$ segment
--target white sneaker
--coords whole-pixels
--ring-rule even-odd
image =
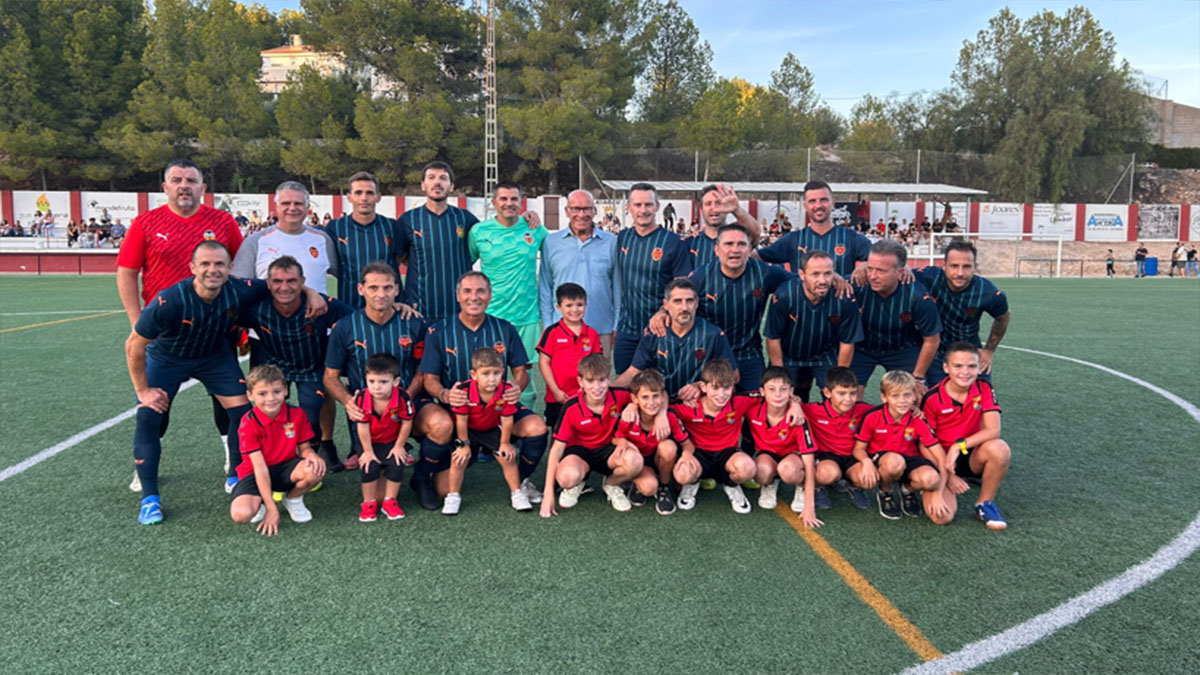
[[[583,484],[569,488],[565,488],[560,492],[558,501],[560,507],[569,509],[576,505],[583,490]]]
[[[602,486],[608,500],[614,509],[621,512],[627,512],[632,509],[632,505],[625,492],[619,485],[612,485],[605,483]]]
[[[223,446],[223,473],[228,474],[230,469],[229,454],[228,435],[220,436]]]
[[[142,490],[142,485],[138,474],[136,468],[133,473],[132,479],[128,486],[129,490],[136,493],[140,493]]]
[[[751,504],[745,495],[741,486],[737,485],[731,486],[727,485],[722,487],[729,500],[734,511],[740,514],[747,514],[751,512]]]
[[[757,502],[759,507],[763,509],[774,509],[777,504],[777,493],[779,485],[779,480],[777,479],[770,484],[761,486]]]
[[[802,486],[796,485],[794,496],[790,506],[791,510],[796,513],[802,513],[805,505],[805,494]]]
[[[526,497],[531,504],[540,504],[543,499],[543,493],[528,477],[522,481],[520,488],[523,491]]]
[[[522,489],[518,487],[518,489],[510,493],[510,501],[513,509],[520,511],[528,511],[533,509],[531,501]]]
[[[266,512],[265,504],[260,506],[260,508],[257,512],[255,516],[254,515],[249,523],[254,524],[261,522],[265,518]]]
[[[312,512],[304,505],[303,496],[293,498],[289,498],[285,496],[281,501],[282,505],[289,515],[292,521],[296,523],[305,523],[311,521],[313,517]]]
[[[460,508],[462,499],[460,493],[456,492],[454,493],[450,493],[445,496],[443,506],[441,512],[444,515],[458,515]]]
[[[682,510],[690,510],[694,508],[696,504],[696,496],[700,488],[699,482],[683,485],[681,488],[678,499],[676,501],[678,508]]]

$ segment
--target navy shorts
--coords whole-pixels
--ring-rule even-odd
[[[228,350],[218,349],[215,353],[207,357],[196,359],[176,359],[172,357],[162,359],[147,352],[145,369],[148,386],[165,390],[169,398],[173,399],[183,382],[191,378],[199,380],[206,388],[210,395],[225,396],[245,396],[247,392],[244,376],[236,356]]]
[[[854,373],[860,386],[865,386],[870,379],[877,366],[882,366],[885,371],[901,370],[911,373],[915,367],[920,351],[920,346],[912,346],[894,352],[882,353],[875,353],[856,349],[850,366]]]
[[[279,464],[268,466],[268,471],[270,478],[272,492],[290,492],[295,486],[295,482],[291,478],[292,473],[303,460],[298,457]],[[259,496],[257,482],[253,472],[238,480],[231,494],[232,499],[245,495]]]

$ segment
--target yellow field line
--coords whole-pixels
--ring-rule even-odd
[[[804,525],[799,515],[795,513],[785,504],[780,502],[775,510],[805,541],[844,581],[908,646],[916,654],[924,661],[942,657],[942,652],[935,647],[912,622],[907,619],[903,614],[821,536],[815,530]]]
[[[77,321],[123,313],[123,309],[110,311],[77,317],[67,318],[0,330],[0,334],[13,332],[69,322]]]

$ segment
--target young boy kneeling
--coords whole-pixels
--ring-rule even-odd
[[[530,455],[540,457],[544,450],[546,426],[534,412],[518,403],[507,403],[502,396],[512,385],[503,381],[505,366],[504,357],[492,347],[483,347],[472,352],[467,404],[453,409],[457,435],[448,471],[438,474],[437,491],[444,494],[443,515],[457,515],[461,506],[461,491],[466,469],[477,460],[481,449],[488,449],[498,461],[509,489],[511,507],[518,511],[532,510],[531,502],[520,486],[518,453],[513,443],[514,437],[524,439],[528,451],[532,445],[541,444]],[[441,485],[444,474],[446,483]]]
[[[955,498],[946,487],[945,453],[925,422],[913,414],[918,380],[907,371],[886,372],[880,383],[884,405],[874,408],[863,416],[852,453],[861,464],[862,488],[869,489],[878,485],[877,501],[880,514],[885,518],[895,520],[905,515],[917,517],[924,512],[934,524],[945,525],[952,521],[956,508]],[[902,500],[898,506],[892,492],[893,483],[900,483]],[[922,500],[915,498],[919,490]]]
[[[777,502],[777,492],[780,481],[796,487],[791,509],[800,513],[806,527],[819,527],[824,523],[815,516],[815,499],[804,500],[805,495],[813,495],[815,474],[814,467],[815,448],[805,424],[790,424],[787,418],[794,394],[792,377],[788,369],[780,366],[770,366],[763,371],[761,378],[761,399],[747,411],[746,418],[755,447],[756,480],[761,486],[758,504],[762,509],[775,509]]]
[[[830,508],[832,504],[826,485],[844,485],[848,480],[852,487],[848,487],[855,507],[865,509],[870,507],[869,499],[862,487],[862,471],[866,463],[861,463],[854,457],[855,436],[863,416],[873,407],[859,400],[857,379],[853,371],[846,367],[833,367],[828,370],[822,392],[825,399],[819,403],[805,403],[803,407],[809,431],[817,448],[815,504],[817,509]]]
[[[380,509],[389,520],[401,519],[405,515],[397,500],[405,466],[415,463],[405,447],[410,436],[414,414],[414,405],[406,391],[400,384],[400,363],[391,353],[379,353],[369,357],[365,365],[366,390],[358,393],[354,403],[365,413],[363,419],[356,424],[362,452],[358,462],[363,500],[360,509],[359,522],[374,522]]]
[[[272,498],[272,491],[285,492],[282,504],[294,522],[301,523],[310,521],[313,514],[304,506],[303,495],[322,480],[326,467],[311,445],[315,435],[302,410],[286,405],[288,386],[281,369],[270,365],[261,365],[252,369],[246,378],[248,395],[254,407],[242,420],[238,430],[242,459],[237,468],[238,481],[232,491],[231,516],[236,523],[258,523],[257,531],[269,536],[278,532],[279,512]]]
[[[615,435],[617,449],[632,445],[643,458],[643,468],[634,479],[629,497],[633,506],[641,506],[654,496],[658,515],[668,515],[674,512],[676,507],[671,481],[681,445],[690,438],[675,412],[666,410],[667,400],[664,378],[655,369],[638,372],[631,381],[630,390],[638,410],[638,418],[634,421],[620,421]],[[659,439],[654,427],[665,410],[670,433],[667,438]]]

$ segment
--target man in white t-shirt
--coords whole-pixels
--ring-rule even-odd
[[[326,275],[336,273],[337,265],[333,239],[323,231],[306,225],[305,221],[309,208],[309,194],[303,184],[295,181],[286,181],[278,186],[276,192],[276,210],[279,220],[276,225],[248,236],[238,251],[233,263],[232,275],[237,277],[266,279],[268,266],[282,255],[290,255],[302,264],[306,285],[321,293],[326,293]]]

